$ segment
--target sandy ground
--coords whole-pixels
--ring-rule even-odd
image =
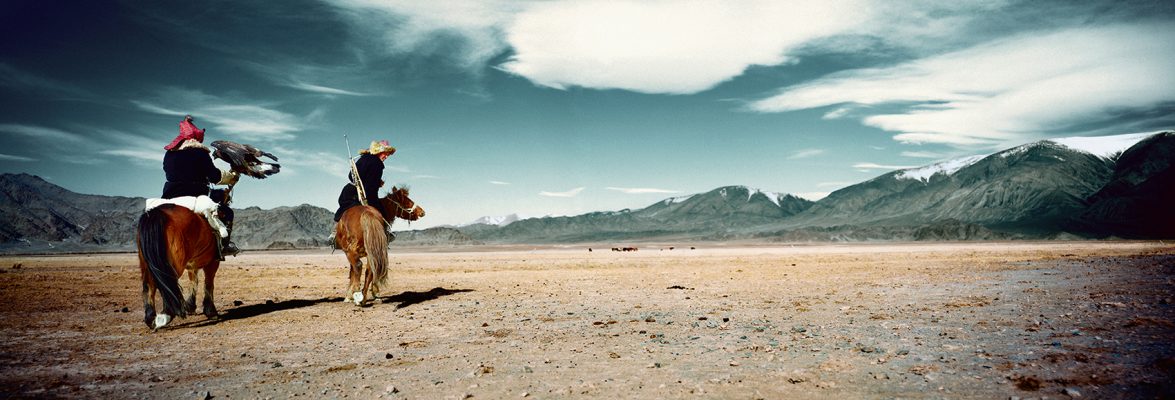
[[[1067,242],[1039,243],[879,244],[747,247],[706,244],[643,247],[636,252],[587,251],[587,246],[560,248],[393,249],[389,296],[364,309],[342,301],[346,282],[343,254],[321,252],[252,252],[224,263],[217,278],[218,321],[196,314],[153,334],[143,323],[138,266],[134,254],[0,258],[0,397],[165,398],[201,399],[264,398],[909,398],[1175,398],[1175,247],[1153,242]]]

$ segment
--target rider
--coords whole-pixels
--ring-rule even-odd
[[[222,171],[215,167],[210,156],[210,150],[202,144],[205,130],[195,127],[192,115],[186,115],[179,125],[179,134],[171,143],[164,147],[166,151],[163,160],[163,167],[167,182],[164,184],[162,198],[167,199],[186,196],[209,196],[219,204],[218,211],[219,217],[228,229],[229,235],[222,239],[222,255],[237,255],[240,250],[230,240],[234,215],[232,210],[227,204],[227,194],[225,190],[210,190],[209,184],[233,185],[239,178],[239,173],[230,170]]]
[[[355,169],[358,173],[359,179],[362,183],[367,205],[374,207],[379,211],[381,216],[385,215],[384,210],[379,200],[378,191],[383,185],[382,175],[384,168],[384,161],[397,150],[385,140],[378,141],[372,141],[368,149],[359,150],[359,156],[355,162]],[[352,207],[361,205],[356,187],[354,174],[351,174],[350,182],[343,187],[338,199],[339,207],[335,214],[334,221],[339,221],[346,210]],[[385,227],[390,229],[390,225]]]

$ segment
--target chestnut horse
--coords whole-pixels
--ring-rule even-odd
[[[139,219],[137,231],[137,243],[143,290],[142,294],[145,311],[144,321],[148,327],[156,330],[165,326],[175,317],[184,317],[195,312],[197,272],[202,269],[205,277],[204,287],[203,314],[211,320],[218,315],[213,300],[215,274],[219,266],[218,245],[219,239],[205,219],[187,208],[172,204],[165,204],[147,211]],[[186,271],[190,282],[187,288],[186,299],[181,303],[181,290],[178,279]],[[164,304],[163,313],[156,315],[155,304],[155,293],[157,289]]]
[[[349,296],[346,300],[352,301],[358,306],[362,306],[366,300],[373,299],[386,282],[388,263],[388,240],[384,226],[384,220],[389,224],[397,218],[413,221],[425,216],[425,210],[418,206],[408,196],[410,191],[406,188],[393,187],[387,195],[379,200],[385,211],[384,216],[372,206],[355,206],[345,211],[336,226],[335,242],[346,254],[350,269],[350,283],[348,289]],[[367,258],[365,270],[362,258]]]

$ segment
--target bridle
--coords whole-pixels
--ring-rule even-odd
[[[415,209],[419,208],[419,206],[414,204],[412,208],[408,208],[404,207],[401,203],[394,198],[389,193],[388,200],[397,208],[397,212],[393,216],[407,221],[409,219],[405,218],[398,217],[399,213],[404,213],[404,215],[412,215]]]

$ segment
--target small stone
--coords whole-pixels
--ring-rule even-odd
[[[242,301],[238,300],[234,300],[233,303],[234,306],[240,306],[244,304]]]
[[[202,400],[208,400],[212,398],[210,391],[202,391],[197,395],[197,399]]]
[[[728,364],[731,366],[739,366],[740,364],[740,363],[736,361],[732,361]]]
[[[385,359],[390,359],[394,358],[393,354],[390,353],[386,353],[385,355]]]
[[[520,396],[524,398],[529,396],[529,392],[522,392]]]
[[[1078,398],[1082,397],[1082,395],[1078,389],[1070,387],[1071,388],[1065,388],[1064,391],[1065,394],[1072,398]]]
[[[397,388],[393,385],[388,385],[385,389],[385,393],[393,394],[399,392],[398,388]]]

